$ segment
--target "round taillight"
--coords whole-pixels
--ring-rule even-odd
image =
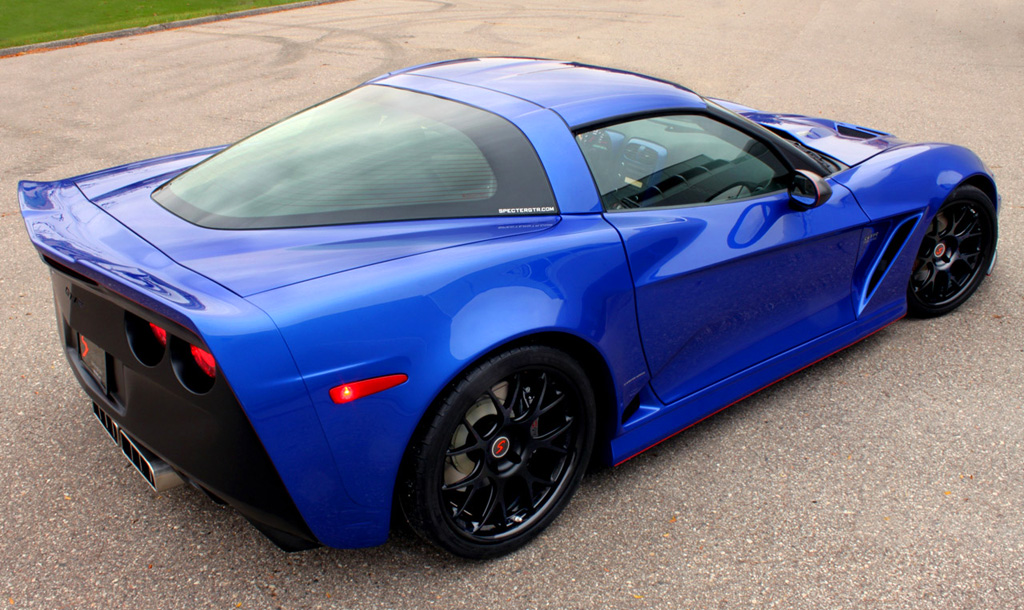
[[[167,331],[153,323],[148,324],[152,333],[157,341],[162,347],[166,347],[167,343]]]
[[[159,364],[164,357],[169,339],[167,331],[161,327],[130,312],[125,312],[125,329],[128,343],[132,352],[140,363],[148,367],[153,367]]]
[[[176,335],[168,335],[168,350],[170,354],[173,369],[178,379],[185,388],[196,394],[204,394],[210,391],[216,383],[217,368],[216,361],[210,352]]]
[[[208,377],[213,378],[216,376],[216,363],[212,354],[205,350],[194,345],[190,345],[191,355],[201,371]]]

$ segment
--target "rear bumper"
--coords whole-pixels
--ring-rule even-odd
[[[18,194],[26,227],[34,246],[52,268],[60,340],[75,375],[92,400],[139,444],[217,498],[237,508],[265,533],[280,543],[290,536],[297,547],[314,540],[332,547],[351,548],[382,544],[387,538],[391,515],[390,505],[367,507],[351,499],[303,379],[278,327],[262,309],[197,273],[180,266],[84,197],[71,180],[51,183],[21,182]],[[161,323],[173,336],[206,349],[216,357],[217,379],[211,388],[198,393],[184,389],[168,359],[143,364],[134,356],[126,340],[126,312],[148,321]],[[82,364],[76,341],[80,332],[109,355],[107,388],[101,387]],[[345,430],[346,436],[360,435],[361,431]]]
[[[134,451],[149,452],[206,493],[233,507],[282,548],[291,551],[314,547],[318,543],[294,503],[260,441],[223,376],[218,376],[209,391],[199,395],[182,386],[175,373],[170,352],[150,367],[135,357],[126,332],[126,316],[135,315],[157,324],[186,341],[201,343],[191,332],[97,286],[92,286],[55,270],[51,274],[56,303],[58,330],[64,352],[79,382],[92,399],[109,432],[114,428],[125,435],[114,439]],[[86,369],[78,350],[79,333],[106,352],[106,388]]]

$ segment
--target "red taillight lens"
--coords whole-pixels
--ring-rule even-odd
[[[154,336],[162,347],[166,347],[167,343],[167,332],[162,328],[152,323],[149,323],[149,326]]]
[[[404,374],[393,374],[359,381],[338,386],[330,389],[330,398],[337,404],[345,403],[392,388],[405,382],[409,378]]]
[[[215,377],[216,373],[216,363],[214,358],[211,353],[194,345],[190,345],[191,353],[196,363],[205,375],[211,378]]]

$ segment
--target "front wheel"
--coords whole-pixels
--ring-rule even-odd
[[[993,203],[983,191],[971,186],[961,186],[952,193],[933,218],[922,241],[912,272],[908,289],[908,312],[917,317],[934,317],[948,313],[963,304],[977,289],[984,279],[994,256],[997,237],[996,213]]]
[[[407,520],[417,532],[436,545],[461,557],[479,559],[506,554],[533,539],[557,517],[577,488],[588,462],[594,441],[596,407],[590,383],[581,366],[564,352],[543,346],[528,346],[511,350],[494,357],[465,374],[443,400],[432,420],[426,423],[407,453],[399,499]]]

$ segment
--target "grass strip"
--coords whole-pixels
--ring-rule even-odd
[[[200,17],[292,3],[297,0],[145,0],[141,1],[119,0],[0,0],[0,48],[44,42]]]

